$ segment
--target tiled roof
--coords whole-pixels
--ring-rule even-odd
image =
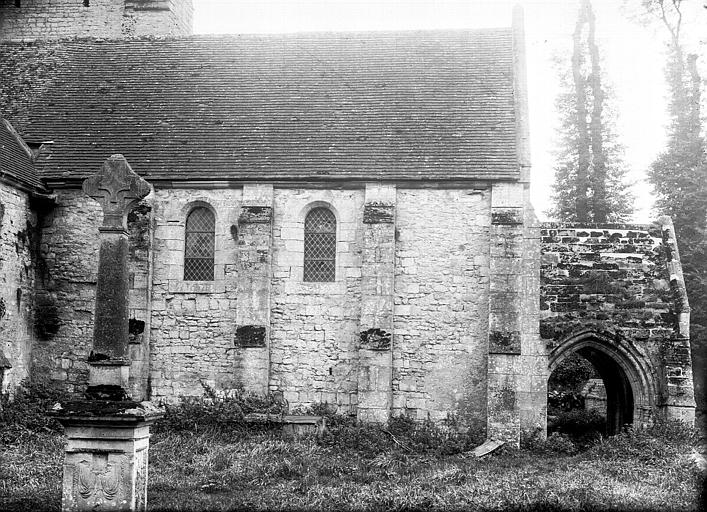
[[[447,31],[229,36],[117,41],[73,41],[65,46],[66,61],[57,68],[53,84],[31,114],[26,133],[28,140],[53,140],[51,156],[40,164],[44,178],[81,177],[95,172],[109,155],[122,152],[136,171],[149,179],[247,180],[262,179],[518,179],[515,128],[512,31],[508,28],[467,31]]]
[[[28,150],[23,144],[15,131],[8,121],[0,118],[0,177],[8,177],[32,188],[44,188],[38,177]]]

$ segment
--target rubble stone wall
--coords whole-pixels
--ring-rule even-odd
[[[20,0],[18,7],[13,0],[1,0],[0,5],[0,40],[49,40],[76,37],[121,38],[134,36],[155,35],[188,35],[192,33],[192,21],[193,9],[191,0],[88,0]]]
[[[218,190],[196,190],[165,189],[156,191],[152,204],[154,220],[153,265],[150,337],[150,388],[152,398],[176,398],[182,395],[202,396],[205,386],[225,391],[239,386],[234,372],[237,299],[237,241],[232,234],[232,226],[237,226],[242,192],[240,189]],[[213,281],[184,281],[185,218],[194,207],[208,207],[215,215],[215,252]]]
[[[656,225],[583,225],[545,224],[542,230],[542,272],[540,332],[551,352],[561,349],[563,343],[577,333],[593,331],[612,343],[606,348],[617,357],[633,362],[628,369],[635,374],[633,391],[640,410],[636,420],[647,419],[655,409],[671,417],[689,419],[690,414],[695,415],[689,337],[689,311],[672,224],[668,218],[662,218]]]
[[[129,215],[130,252],[131,382],[133,396],[174,399],[182,395],[202,395],[205,387],[226,391],[246,386],[242,369],[267,363],[268,391],[282,394],[292,408],[323,402],[338,406],[339,412],[355,413],[359,397],[362,320],[362,277],[364,249],[365,231],[382,228],[365,220],[366,189],[275,188],[272,192],[272,220],[259,219],[253,201],[268,202],[253,189],[248,203],[242,189],[158,189]],[[489,190],[437,189],[391,188],[385,212],[392,260],[374,272],[394,272],[390,280],[392,312],[390,403],[379,405],[381,418],[389,406],[391,413],[432,420],[457,419],[466,425],[484,424],[487,404],[487,384],[491,210]],[[59,191],[55,209],[45,220],[40,250],[43,271],[38,293],[38,312],[51,321],[46,325],[38,324],[43,333],[34,354],[35,366],[74,391],[82,391],[87,375],[86,360],[91,344],[100,207],[78,190]],[[309,209],[323,206],[331,209],[337,220],[336,279],[332,282],[303,282],[304,220]],[[215,279],[207,282],[184,280],[184,234],[186,217],[195,206],[209,207],[215,214]],[[265,284],[248,276],[252,283],[246,287],[240,274],[262,251],[271,273],[269,317],[254,310],[239,317],[239,307],[258,308]],[[264,326],[264,344],[252,346],[239,338],[250,335],[237,328]],[[380,214],[372,199],[369,215]],[[367,318],[379,314],[369,310]]]
[[[35,311],[33,322],[37,339],[32,352],[33,371],[60,383],[70,392],[82,392],[86,385],[88,376],[87,358],[92,346],[94,305],[98,254],[98,227],[102,220],[100,205],[81,191],[67,189],[57,191],[54,207],[40,217],[41,228],[38,232]],[[131,393],[136,398],[144,398],[146,382],[145,366],[148,362],[149,331],[145,333],[145,325],[149,325],[148,303],[149,299],[148,280],[149,268],[150,206],[142,202],[128,217],[130,248],[129,256],[131,337],[130,348],[133,365],[131,372]]]
[[[1,392],[12,390],[24,379],[29,376],[31,351],[34,339],[32,324],[34,316],[34,265],[33,252],[36,234],[36,216],[30,211],[28,194],[0,182],[0,356]]]
[[[354,411],[357,399],[358,334],[360,330],[361,260],[364,190],[276,189],[274,199],[273,242],[273,263],[270,391],[281,392],[291,405],[309,405],[315,402],[335,403],[341,412]],[[304,219],[307,213],[315,207],[328,207],[334,213],[337,223],[337,245],[335,282],[303,282]]]
[[[56,381],[62,382],[69,392],[81,392],[85,387],[88,376],[88,367],[86,363],[92,344],[98,245],[98,227],[102,219],[100,205],[79,190],[57,190],[56,205],[43,219],[38,258],[35,329],[38,339],[33,351],[33,373],[41,373]]]

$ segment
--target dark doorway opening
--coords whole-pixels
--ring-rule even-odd
[[[606,435],[614,435],[621,432],[625,425],[633,424],[634,404],[634,397],[628,377],[622,367],[609,355],[592,347],[583,347],[576,352],[590,362],[600,376],[604,386],[606,397]]]
[[[614,435],[620,432],[626,425],[634,422],[634,397],[629,379],[623,367],[609,354],[591,345],[585,345],[566,356],[553,369],[548,382],[548,434],[558,432],[567,435],[580,445],[588,446],[601,436]]]

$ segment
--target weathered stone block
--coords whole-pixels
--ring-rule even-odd
[[[520,332],[516,331],[491,331],[489,334],[489,353],[508,354],[521,354],[521,339]]]
[[[390,224],[394,223],[395,209],[394,205],[367,203],[364,207],[364,213],[363,222],[366,224]]]
[[[262,326],[248,325],[238,326],[236,330],[236,345],[242,347],[264,347],[266,344],[266,327]]]
[[[241,208],[241,212],[238,219],[238,224],[268,224],[272,222],[272,207],[260,205],[258,206],[249,206],[243,205]]]
[[[501,208],[493,207],[491,215],[491,221],[493,225],[519,225],[523,224],[523,208]]]

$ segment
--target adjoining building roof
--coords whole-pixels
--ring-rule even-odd
[[[33,164],[30,151],[22,141],[10,123],[6,120],[0,118],[0,179],[7,178],[26,186],[30,188],[44,188],[42,183],[38,176]]]
[[[519,179],[514,101],[513,40],[511,28],[467,31],[418,31],[387,33],[329,33],[70,42],[61,50],[66,56],[41,101],[36,102],[24,132],[27,140],[53,140],[51,155],[38,163],[42,177],[49,179],[80,178],[95,172],[109,155],[121,152],[141,176],[156,180],[449,179]]]

